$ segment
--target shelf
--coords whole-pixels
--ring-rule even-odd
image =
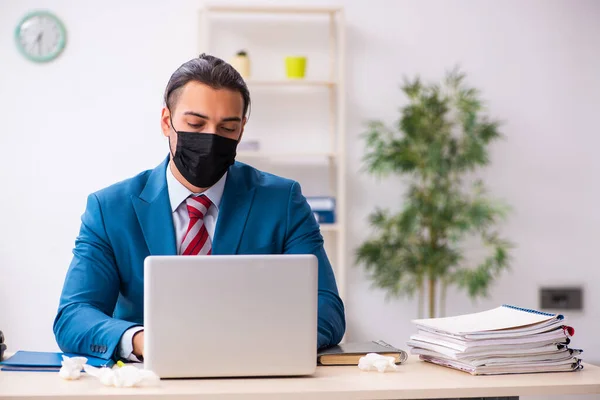
[[[222,6],[210,5],[205,7],[206,10],[210,12],[231,13],[248,13],[271,14],[333,14],[342,10],[338,7],[278,7],[260,6],[256,7],[246,6]]]
[[[321,232],[338,232],[339,230],[339,225],[334,223],[335,224],[321,224],[320,227]]]
[[[248,151],[241,151],[237,153],[238,158],[263,159],[306,159],[323,158],[336,159],[336,153],[320,152],[300,152],[296,153],[288,152],[282,152],[278,153],[274,152]]]
[[[246,81],[247,85],[253,87],[261,86],[268,87],[280,86],[297,87],[304,87],[302,86],[311,87],[316,86],[329,87],[331,88],[336,86],[336,82],[332,81],[324,80],[310,80],[298,79],[294,80],[290,79],[272,80],[254,80],[250,79]]]

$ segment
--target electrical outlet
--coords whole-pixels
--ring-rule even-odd
[[[563,310],[583,310],[583,296],[581,287],[556,287],[554,288],[541,288],[540,293],[540,301],[542,309]]]

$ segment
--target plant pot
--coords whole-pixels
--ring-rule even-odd
[[[302,79],[305,77],[307,58],[303,56],[289,56],[285,58],[286,75],[288,79]]]

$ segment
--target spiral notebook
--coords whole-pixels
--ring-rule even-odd
[[[527,335],[546,330],[551,330],[564,324],[564,315],[549,313],[517,307],[506,304],[496,308],[482,312],[451,317],[413,320],[417,327],[439,333],[444,333],[455,336],[483,338],[486,334],[494,337]]]
[[[393,357],[396,364],[400,364],[407,360],[408,354],[404,351],[393,346],[381,340],[376,341],[355,343],[346,343],[335,346],[319,351],[317,360],[320,365],[358,365],[360,358],[369,353],[377,353],[384,356]]]
[[[581,369],[581,358],[582,350],[569,348],[570,337],[574,335],[574,329],[565,325],[566,320],[563,315],[549,313],[507,305],[503,305],[487,311],[451,317],[414,320],[419,332],[411,336],[408,345],[411,349],[411,353],[428,362],[464,371],[476,375],[574,371]]]

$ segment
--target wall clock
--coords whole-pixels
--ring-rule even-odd
[[[28,14],[18,23],[15,32],[15,38],[17,47],[23,56],[32,61],[37,62],[48,62],[57,58],[63,50],[66,44],[66,31],[62,22],[56,16],[49,12],[45,11],[36,11]]]

